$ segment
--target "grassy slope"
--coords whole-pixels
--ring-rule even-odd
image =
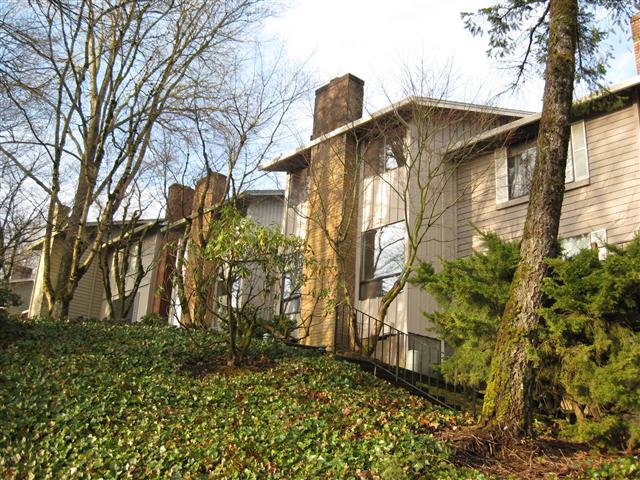
[[[425,474],[430,478],[482,478],[476,472],[455,470],[447,460],[446,448],[429,434],[433,424],[457,421],[451,413],[431,410],[426,402],[393,388],[350,365],[337,362],[318,353],[289,348],[268,342],[257,342],[254,355],[265,364],[231,373],[209,368],[222,361],[223,346],[195,345],[190,333],[161,327],[113,326],[95,323],[57,325],[46,322],[25,326],[0,324],[0,478],[91,477],[96,478],[131,477],[228,478],[408,478]],[[202,344],[206,339],[200,334],[195,337]]]

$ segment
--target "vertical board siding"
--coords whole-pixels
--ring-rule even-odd
[[[95,257],[89,268],[79,281],[72,300],[69,307],[69,318],[81,317],[100,318],[102,311],[102,300],[104,296],[100,270]]]
[[[247,216],[264,226],[269,227],[276,226],[279,230],[282,224],[284,203],[281,196],[257,196],[252,198],[247,211]]]

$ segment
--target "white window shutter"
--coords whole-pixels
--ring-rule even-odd
[[[508,171],[507,160],[507,149],[504,147],[494,151],[495,175],[496,199],[496,204],[507,202],[509,198]]]
[[[575,176],[574,181],[588,180],[589,176],[588,154],[587,147],[585,122],[581,121],[571,125],[571,143]]]

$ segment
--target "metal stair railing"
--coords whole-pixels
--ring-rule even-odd
[[[408,334],[366,313],[347,305],[338,305],[336,309],[336,317],[334,337],[334,350],[336,355],[363,361],[371,364],[375,370],[380,369],[397,383],[410,387],[435,404],[452,409],[451,405],[431,394],[421,386],[431,382],[434,378],[438,378],[439,374],[434,367],[441,363],[441,349],[429,344],[427,340],[417,335]]]

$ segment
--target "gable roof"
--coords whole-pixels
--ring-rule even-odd
[[[449,155],[454,155],[459,152],[472,150],[496,143],[507,138],[525,127],[536,128],[541,118],[541,113],[534,113],[522,118],[506,124],[489,130],[453,145],[448,151]],[[632,89],[640,84],[640,74],[628,80],[614,85],[601,91],[590,94],[574,101],[574,107],[589,105],[598,100]],[[577,117],[582,117],[587,116],[583,114]]]
[[[291,171],[304,167],[307,163],[308,154],[311,148],[343,133],[359,128],[373,121],[394,113],[408,111],[417,106],[499,115],[517,118],[521,118],[529,115],[533,112],[511,109],[494,107],[485,105],[452,101],[415,96],[410,96],[362,118],[348,123],[331,131],[288,153],[277,157],[261,165],[260,169],[264,171]]]

